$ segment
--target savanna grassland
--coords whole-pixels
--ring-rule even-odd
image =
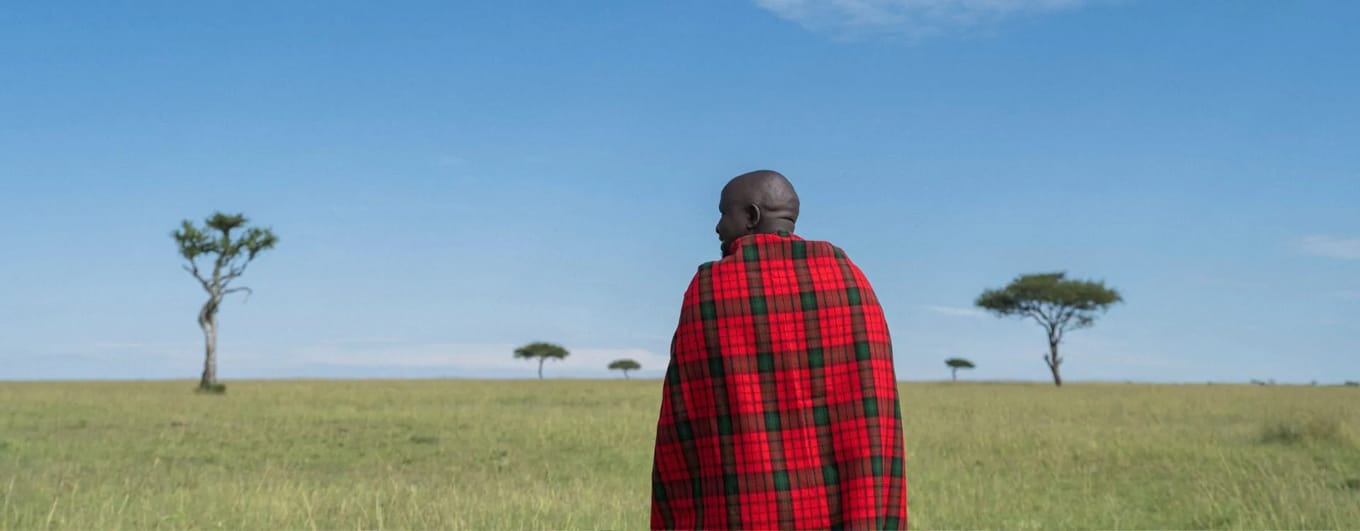
[[[648,525],[650,461],[660,387],[658,381],[313,381],[231,382],[226,396],[195,395],[192,382],[116,383],[0,383],[0,529],[134,529],[173,528],[334,529],[448,528],[461,529],[642,529]],[[1360,388],[1077,384],[1058,389],[1043,384],[903,384],[912,528],[1357,528],[1360,517]]]

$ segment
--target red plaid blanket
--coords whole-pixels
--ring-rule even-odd
[[[733,243],[733,254],[700,267],[686,293],[665,379],[654,456],[651,527],[655,529],[905,529],[908,523],[902,428],[890,338],[881,307],[864,275],[841,250],[826,242],[807,241],[785,233],[744,236]]]

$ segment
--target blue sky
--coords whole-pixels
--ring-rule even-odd
[[[575,354],[546,372],[558,377],[607,377],[607,360],[633,356],[655,377],[663,368],[683,289],[699,263],[716,258],[717,192],[729,177],[759,167],[785,172],[804,198],[800,234],[842,245],[872,279],[890,320],[902,379],[945,379],[944,357],[964,356],[979,364],[968,378],[1045,380],[1043,331],[1031,323],[987,317],[970,308],[974,296],[1021,273],[1057,270],[1110,282],[1128,301],[1064,344],[1070,380],[1335,382],[1360,378],[1360,102],[1360,4],[1345,2],[998,0],[758,0],[754,2],[72,2],[8,3],[0,12],[0,379],[194,378],[201,367],[202,337],[194,319],[204,294],[181,267],[169,234],[184,217],[200,220],[214,210],[239,211],[281,235],[280,247],[258,259],[244,279],[256,294],[227,302],[221,313],[221,377],[533,377],[533,364],[510,359],[513,346],[538,339],[562,342]]]

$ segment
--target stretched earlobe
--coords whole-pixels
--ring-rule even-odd
[[[747,226],[747,232],[754,233],[762,220],[762,213],[760,207],[754,203],[747,206],[748,221]]]

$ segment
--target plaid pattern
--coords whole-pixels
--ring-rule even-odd
[[[745,236],[733,243],[734,252],[723,260],[702,265],[686,292],[665,381],[654,455],[651,528],[664,529],[906,529],[907,507],[902,428],[889,331],[875,295],[861,271],[835,246],[782,233]]]

